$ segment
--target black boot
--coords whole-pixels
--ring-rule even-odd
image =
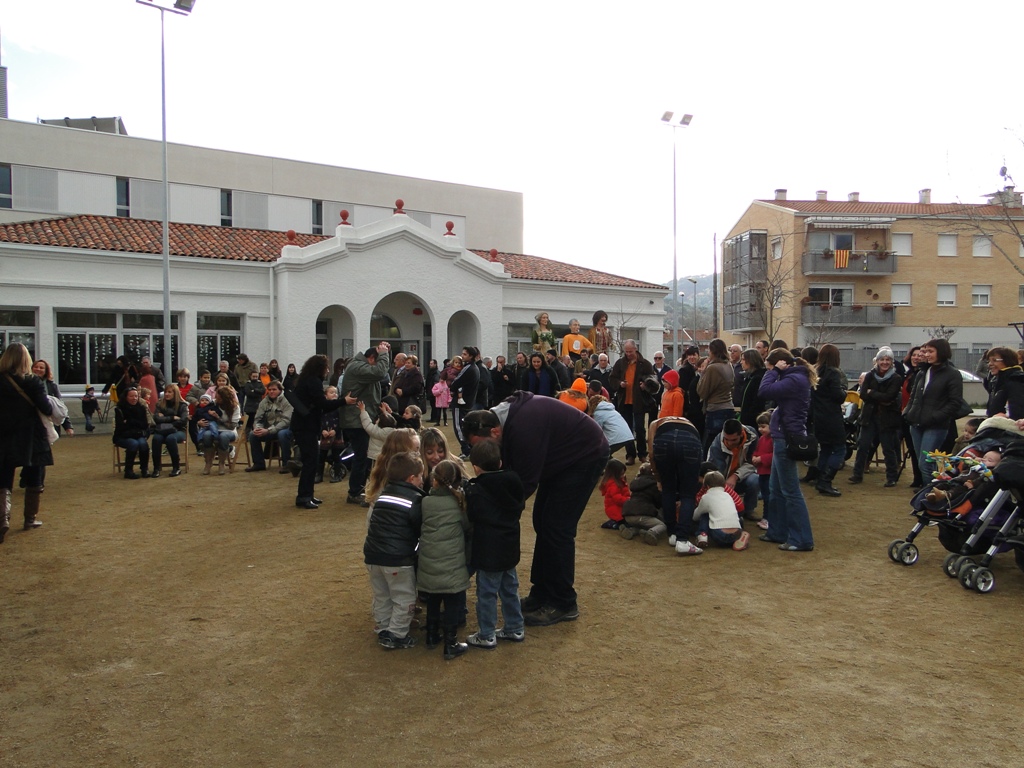
[[[439,619],[434,619],[428,618],[426,624],[426,640],[425,642],[426,648],[432,650],[440,644],[441,640],[441,632]]]
[[[839,489],[832,485],[832,480],[838,470],[827,467],[820,475],[816,483],[816,489],[820,494],[832,497],[839,497],[842,495]]]
[[[809,466],[806,474],[802,479],[801,477],[801,482],[809,483],[817,481],[820,475],[818,468],[813,465]]]
[[[444,632],[444,660],[451,660],[466,653],[468,649],[468,645],[457,640],[457,626],[446,626]]]
[[[37,487],[26,488],[24,502],[24,521],[23,530],[30,530],[42,526],[42,523],[35,518],[39,510],[41,489]]]

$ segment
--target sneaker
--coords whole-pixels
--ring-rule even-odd
[[[159,479],[161,475],[161,471],[159,470],[154,470],[150,475],[151,480],[152,479]]]
[[[887,480],[883,487],[887,488],[896,487],[897,485],[897,481],[895,480]]]
[[[603,529],[617,530],[619,526],[618,522],[610,519],[604,522],[600,527]]]
[[[497,640],[495,635],[488,638],[483,636],[479,632],[470,634],[465,641],[471,646],[484,649],[493,649],[497,647]]]
[[[346,503],[351,504],[360,505],[363,499],[358,495],[353,495],[349,494],[346,499]]]
[[[375,632],[377,633],[378,643],[380,645],[386,649],[394,649],[394,636],[386,629],[378,630],[375,626]]]
[[[703,533],[699,533],[696,538],[696,546],[701,549],[705,549],[708,545],[708,534]]]
[[[659,542],[659,538],[657,534],[652,530],[649,529],[642,531],[641,535],[645,544],[652,545],[657,545]]]
[[[169,477],[177,477],[181,475],[183,471],[179,468],[177,469],[173,469],[170,473]]]
[[[502,627],[497,630],[495,634],[495,639],[506,640],[512,642],[519,643],[525,641],[525,632],[523,629],[517,630],[512,630]]]
[[[757,527],[763,530],[768,530],[769,525],[767,519],[762,519],[757,523]]]
[[[548,605],[531,612],[524,613],[524,620],[526,625],[531,626],[547,626],[566,621],[573,621],[579,618],[579,612],[578,607],[573,607],[569,609],[562,609]]]
[[[520,598],[521,610],[524,613],[536,611],[544,606],[540,599],[528,595],[525,597]]]
[[[415,638],[410,635],[400,638],[394,636],[391,632],[386,630],[387,638],[384,638],[385,632],[378,636],[378,643],[387,650],[404,649],[408,649],[414,647],[416,643]]]
[[[677,541],[677,535],[673,534],[669,536],[668,541],[669,546],[675,547],[674,546],[676,545]]]
[[[738,539],[733,542],[732,548],[736,551],[744,551],[749,545],[750,537],[749,532],[743,531]]]
[[[622,525],[619,529],[620,536],[625,539],[631,540],[637,535],[638,531],[637,529],[631,526],[626,525]]]
[[[703,554],[704,550],[698,547],[686,540],[678,540],[675,548],[676,554],[685,555],[698,555]]]

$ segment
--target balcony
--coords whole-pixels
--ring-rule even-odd
[[[802,254],[802,271],[805,276],[840,275],[849,277],[893,274],[897,272],[897,257],[893,252],[863,251],[851,251],[846,266],[837,266],[836,259],[833,251],[814,250]]]
[[[849,326],[856,327],[879,326],[892,326],[896,324],[897,309],[892,304],[849,305],[809,303],[801,306],[801,324],[805,326]]]

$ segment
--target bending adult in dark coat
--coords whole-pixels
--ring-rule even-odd
[[[36,518],[40,502],[42,469],[54,463],[46,431],[40,419],[39,413],[50,416],[53,411],[42,380],[30,374],[32,359],[24,345],[12,342],[0,357],[0,543],[10,526],[11,503],[14,475],[17,467],[25,467],[24,531],[42,525]]]

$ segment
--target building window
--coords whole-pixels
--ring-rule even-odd
[[[891,287],[891,298],[890,303],[895,305],[908,306],[911,304],[912,284],[893,284]]]
[[[814,304],[849,305],[853,305],[853,287],[837,287],[820,285],[809,287],[808,292],[810,299],[810,303]]]
[[[116,208],[116,215],[119,217],[130,217],[130,186],[129,179],[124,177],[117,177],[116,182],[117,197]]]
[[[198,368],[193,377],[197,381],[201,370],[205,369],[213,373],[217,372],[219,360],[227,360],[234,368],[234,363],[242,348],[241,339],[242,317],[238,315],[221,315],[197,314],[197,362]]]
[[[780,239],[776,239],[771,242],[771,255],[773,260],[780,260],[783,256],[783,242],[781,238]]]
[[[939,284],[937,287],[937,306],[956,306],[957,285],[953,284]]]
[[[11,209],[13,206],[13,190],[11,165],[0,164],[0,209]]]
[[[118,355],[123,354],[135,364],[148,355],[155,364],[162,366],[164,353],[163,315],[153,313],[136,313],[56,311],[57,363],[55,374],[62,385],[93,386],[105,386],[110,380]],[[172,314],[171,321],[172,332],[171,345],[172,368],[178,367],[179,351],[178,317]]]
[[[972,307],[991,307],[991,285],[972,285]]]
[[[835,250],[844,250],[853,251],[854,237],[852,232],[833,232],[825,230],[817,230],[811,232],[808,237],[808,250],[818,252],[828,249]]]
[[[1018,291],[1018,305],[1024,308],[1024,285],[1019,285]]]
[[[957,256],[957,234],[940,234],[938,237],[938,251],[937,255],[941,257],[953,257]]]
[[[912,256],[912,234],[908,233],[892,233],[892,248],[896,255],[901,256]]]
[[[221,226],[232,227],[233,219],[232,191],[222,189],[220,195],[221,219]]]
[[[312,234],[319,235],[323,235],[323,201],[319,200],[312,200]]]
[[[991,257],[991,250],[992,242],[990,237],[986,236],[973,236],[973,246],[972,255],[975,257]]]
[[[36,355],[36,314],[35,310],[0,310],[0,355],[10,343],[21,343],[26,347],[34,359]]]

